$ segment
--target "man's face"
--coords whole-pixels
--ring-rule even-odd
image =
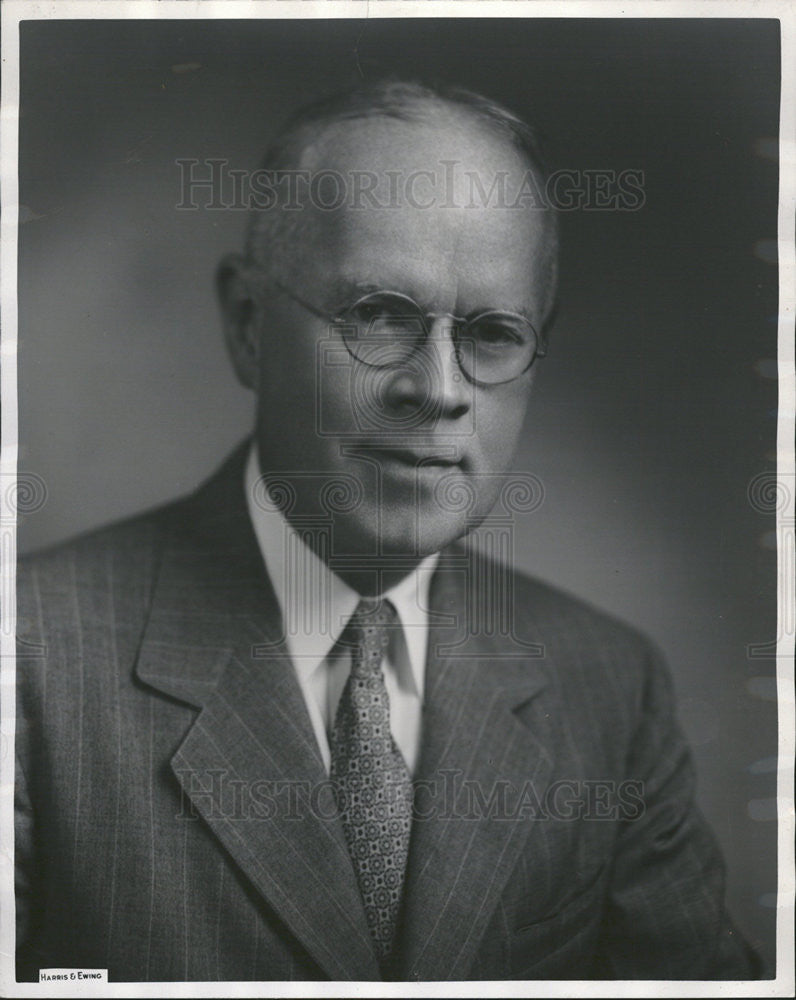
[[[302,168],[338,170],[348,184],[355,171],[375,172],[383,195],[390,170],[392,190],[411,191],[416,203],[376,208],[363,197],[357,207],[326,211],[311,207],[310,236],[294,256],[276,262],[282,285],[305,303],[331,315],[369,291],[382,290],[406,294],[434,317],[429,323],[429,337],[408,361],[395,368],[370,367],[354,359],[345,347],[340,330],[276,287],[261,299],[256,317],[259,345],[257,440],[263,473],[290,481],[296,499],[287,516],[296,523],[334,521],[333,555],[424,557],[452,542],[484,518],[494,503],[511,463],[528,400],[532,370],[505,384],[484,386],[471,383],[460,370],[452,347],[450,314],[462,317],[492,309],[524,314],[539,331],[546,297],[541,278],[546,232],[539,212],[483,204],[468,171],[488,192],[498,171],[508,171],[515,191],[527,164],[504,141],[470,121],[451,122],[444,127],[380,118],[344,122],[326,130],[317,144],[305,152]],[[333,481],[351,490],[351,502],[332,489]],[[423,183],[418,171],[433,171],[437,184]],[[456,163],[453,188],[442,161]]]

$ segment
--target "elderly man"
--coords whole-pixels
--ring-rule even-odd
[[[229,350],[239,379],[257,395],[255,435],[191,498],[29,559],[21,569],[17,813],[19,977],[37,978],[40,968],[107,968],[111,980],[745,979],[760,974],[724,912],[722,860],[694,804],[692,764],[674,718],[670,677],[642,636],[578,602],[455,543],[487,518],[511,474],[513,454],[555,303],[557,234],[554,214],[538,202],[545,178],[533,132],[508,111],[473,93],[389,81],[313,106],[288,123],[268,153],[269,203],[253,213],[245,255],[225,259],[218,280]]]

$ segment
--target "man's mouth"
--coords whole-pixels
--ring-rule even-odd
[[[401,446],[392,446],[380,443],[362,445],[354,451],[354,455],[378,464],[384,473],[400,476],[413,475],[418,478],[432,477],[437,478],[448,472],[462,471],[465,464],[457,448],[433,446],[427,448],[420,446],[411,447]]]
[[[412,447],[404,445],[391,445],[381,442],[367,442],[356,447],[355,452],[363,457],[383,458],[417,467],[427,465],[452,468],[463,464],[458,450],[451,446],[432,445],[427,447],[421,445]]]
[[[430,454],[424,451],[418,452],[409,449],[397,448],[379,448],[370,453],[377,457],[395,461],[415,467],[457,468],[459,463],[456,458],[438,454]]]

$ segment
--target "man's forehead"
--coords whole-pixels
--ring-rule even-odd
[[[408,202],[426,203],[430,200],[427,191],[420,192],[423,179],[433,173],[435,181],[445,180],[447,187],[438,193],[440,203],[445,202],[448,206],[468,204],[474,199],[467,197],[478,182],[491,186],[497,176],[513,176],[515,181],[531,167],[521,152],[495,126],[476,118],[469,110],[451,107],[445,114],[438,108],[425,117],[407,119],[381,114],[332,122],[321,128],[316,136],[304,143],[300,166],[316,176],[325,171],[351,177],[359,186],[360,194],[366,194],[368,175],[395,193],[396,185],[414,184],[418,190],[409,192]],[[378,200],[375,194],[369,201],[366,196],[359,199],[363,206]]]
[[[517,300],[527,287],[537,262],[543,257],[547,232],[542,214],[517,197],[531,170],[521,154],[503,137],[463,115],[451,122],[409,121],[377,116],[334,124],[306,147],[300,164],[317,182],[308,210],[312,213],[311,262],[305,258],[303,266],[323,273],[328,281],[342,273],[354,275],[364,282],[390,284],[398,290],[422,289],[424,285],[449,299],[457,289],[470,289],[475,296]],[[340,204],[328,209],[319,204],[325,198],[337,198]]]

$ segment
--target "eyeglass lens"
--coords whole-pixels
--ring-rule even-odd
[[[364,297],[342,313],[340,319],[344,340],[351,354],[360,361],[373,367],[392,367],[406,362],[427,337],[427,322],[419,306],[407,297],[391,294],[378,293]],[[531,366],[537,351],[537,337],[532,325],[523,316],[491,310],[459,325],[455,337],[458,361],[464,373],[475,381],[494,384],[516,378]]]

